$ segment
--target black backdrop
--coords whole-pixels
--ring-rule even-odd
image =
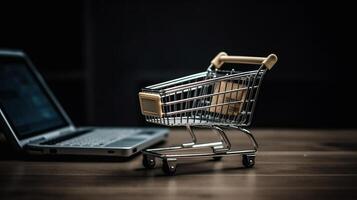
[[[254,126],[291,127],[321,127],[326,128],[357,127],[355,120],[356,106],[355,88],[354,39],[355,35],[352,28],[356,23],[351,5],[324,2],[292,1],[159,1],[130,0],[123,1],[13,1],[0,4],[0,47],[23,49],[28,53],[76,124],[81,125],[145,125],[139,111],[137,93],[145,85],[205,70],[211,59],[220,51],[225,51],[230,54],[266,56],[270,53],[276,53],[279,58],[278,65],[267,75],[261,91],[254,121]]]

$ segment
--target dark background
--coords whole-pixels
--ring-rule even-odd
[[[189,1],[141,1],[137,0],[117,1],[13,1],[0,3],[0,48],[24,49],[45,78],[65,109],[77,125],[109,125],[113,126],[146,125],[139,111],[137,94],[140,89],[149,84],[159,82],[205,70],[212,58],[221,50],[233,55],[266,56],[271,53],[276,53],[279,58],[278,64],[267,75],[260,94],[253,125],[261,127],[341,128],[357,128],[356,117],[355,76],[356,68],[354,51],[355,34],[352,29],[356,24],[354,6],[343,3],[336,4],[325,1]]]

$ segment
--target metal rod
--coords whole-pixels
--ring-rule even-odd
[[[192,139],[192,141],[195,145],[197,142],[197,138],[194,133],[193,129],[189,126],[191,125],[186,125],[186,128],[190,134]]]
[[[210,94],[203,95],[199,96],[196,96],[188,98],[178,100],[174,101],[171,101],[163,104],[164,106],[165,104],[165,106],[179,103],[189,101],[195,100],[201,98],[213,96],[223,94],[236,92],[245,90],[250,89],[252,88],[244,87],[242,88],[234,89],[230,90],[226,90],[222,92],[218,92]],[[258,86],[253,86],[253,88],[258,88]],[[177,93],[179,92],[174,92]]]
[[[181,113],[184,113],[197,110],[210,108],[213,107],[217,107],[225,105],[238,103],[242,103],[244,101],[232,101],[230,102],[222,103],[210,105],[208,106],[204,106],[196,108],[185,109],[178,111],[171,112],[167,112],[165,115],[166,117],[169,116]]]
[[[229,139],[226,134],[220,127],[216,126],[212,126],[214,129],[215,130],[218,132],[221,137],[221,138],[225,144],[228,151],[229,150],[231,149],[231,144],[229,140]]]
[[[225,80],[237,79],[243,77],[245,77],[250,74],[256,74],[258,70],[253,70],[255,71],[244,72],[230,75],[212,78],[210,79],[206,79],[199,81],[187,84],[180,85],[172,87],[165,89],[160,90],[161,93],[167,93],[185,90],[185,89],[194,87],[198,86],[212,83]]]
[[[243,150],[231,151],[223,152],[218,154],[213,152],[202,153],[198,153],[180,154],[162,154],[155,152],[143,150],[142,153],[145,154],[161,158],[188,158],[207,157],[211,157],[218,156],[218,155],[223,157],[228,156],[238,155],[245,154],[253,154],[257,152],[254,150]]]
[[[255,150],[257,151],[259,147],[259,145],[255,138],[250,132],[250,131],[241,127],[232,126],[231,127],[239,130],[243,133],[246,134],[252,143]]]

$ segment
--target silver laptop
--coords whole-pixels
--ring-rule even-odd
[[[168,133],[168,129],[158,128],[103,128],[87,127],[79,128],[75,127],[47,86],[42,78],[26,55],[20,51],[16,51],[0,50],[0,129],[6,137],[14,146],[31,154],[49,154],[72,155],[85,155],[116,156],[127,157],[137,153],[144,149],[157,143],[165,139]]]

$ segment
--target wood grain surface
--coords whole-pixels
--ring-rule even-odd
[[[243,169],[241,162],[241,157],[227,157],[220,161],[212,161],[211,159],[187,160],[179,163],[176,177],[170,177],[164,176],[160,166],[152,170],[144,170],[141,164],[141,154],[125,161],[114,159],[82,158],[30,158],[16,154],[3,142],[1,146],[0,159],[0,199],[143,199],[147,200],[186,199],[192,200],[197,199],[287,199],[291,200],[300,199],[357,199],[357,130],[283,130],[264,130],[252,130],[260,145],[260,150],[257,155],[255,168],[249,169]],[[164,146],[188,141],[189,135],[180,129],[175,129]],[[247,147],[248,140],[236,132],[228,132],[235,147]],[[198,135],[202,141],[213,140],[215,135],[207,130],[199,130]]]

